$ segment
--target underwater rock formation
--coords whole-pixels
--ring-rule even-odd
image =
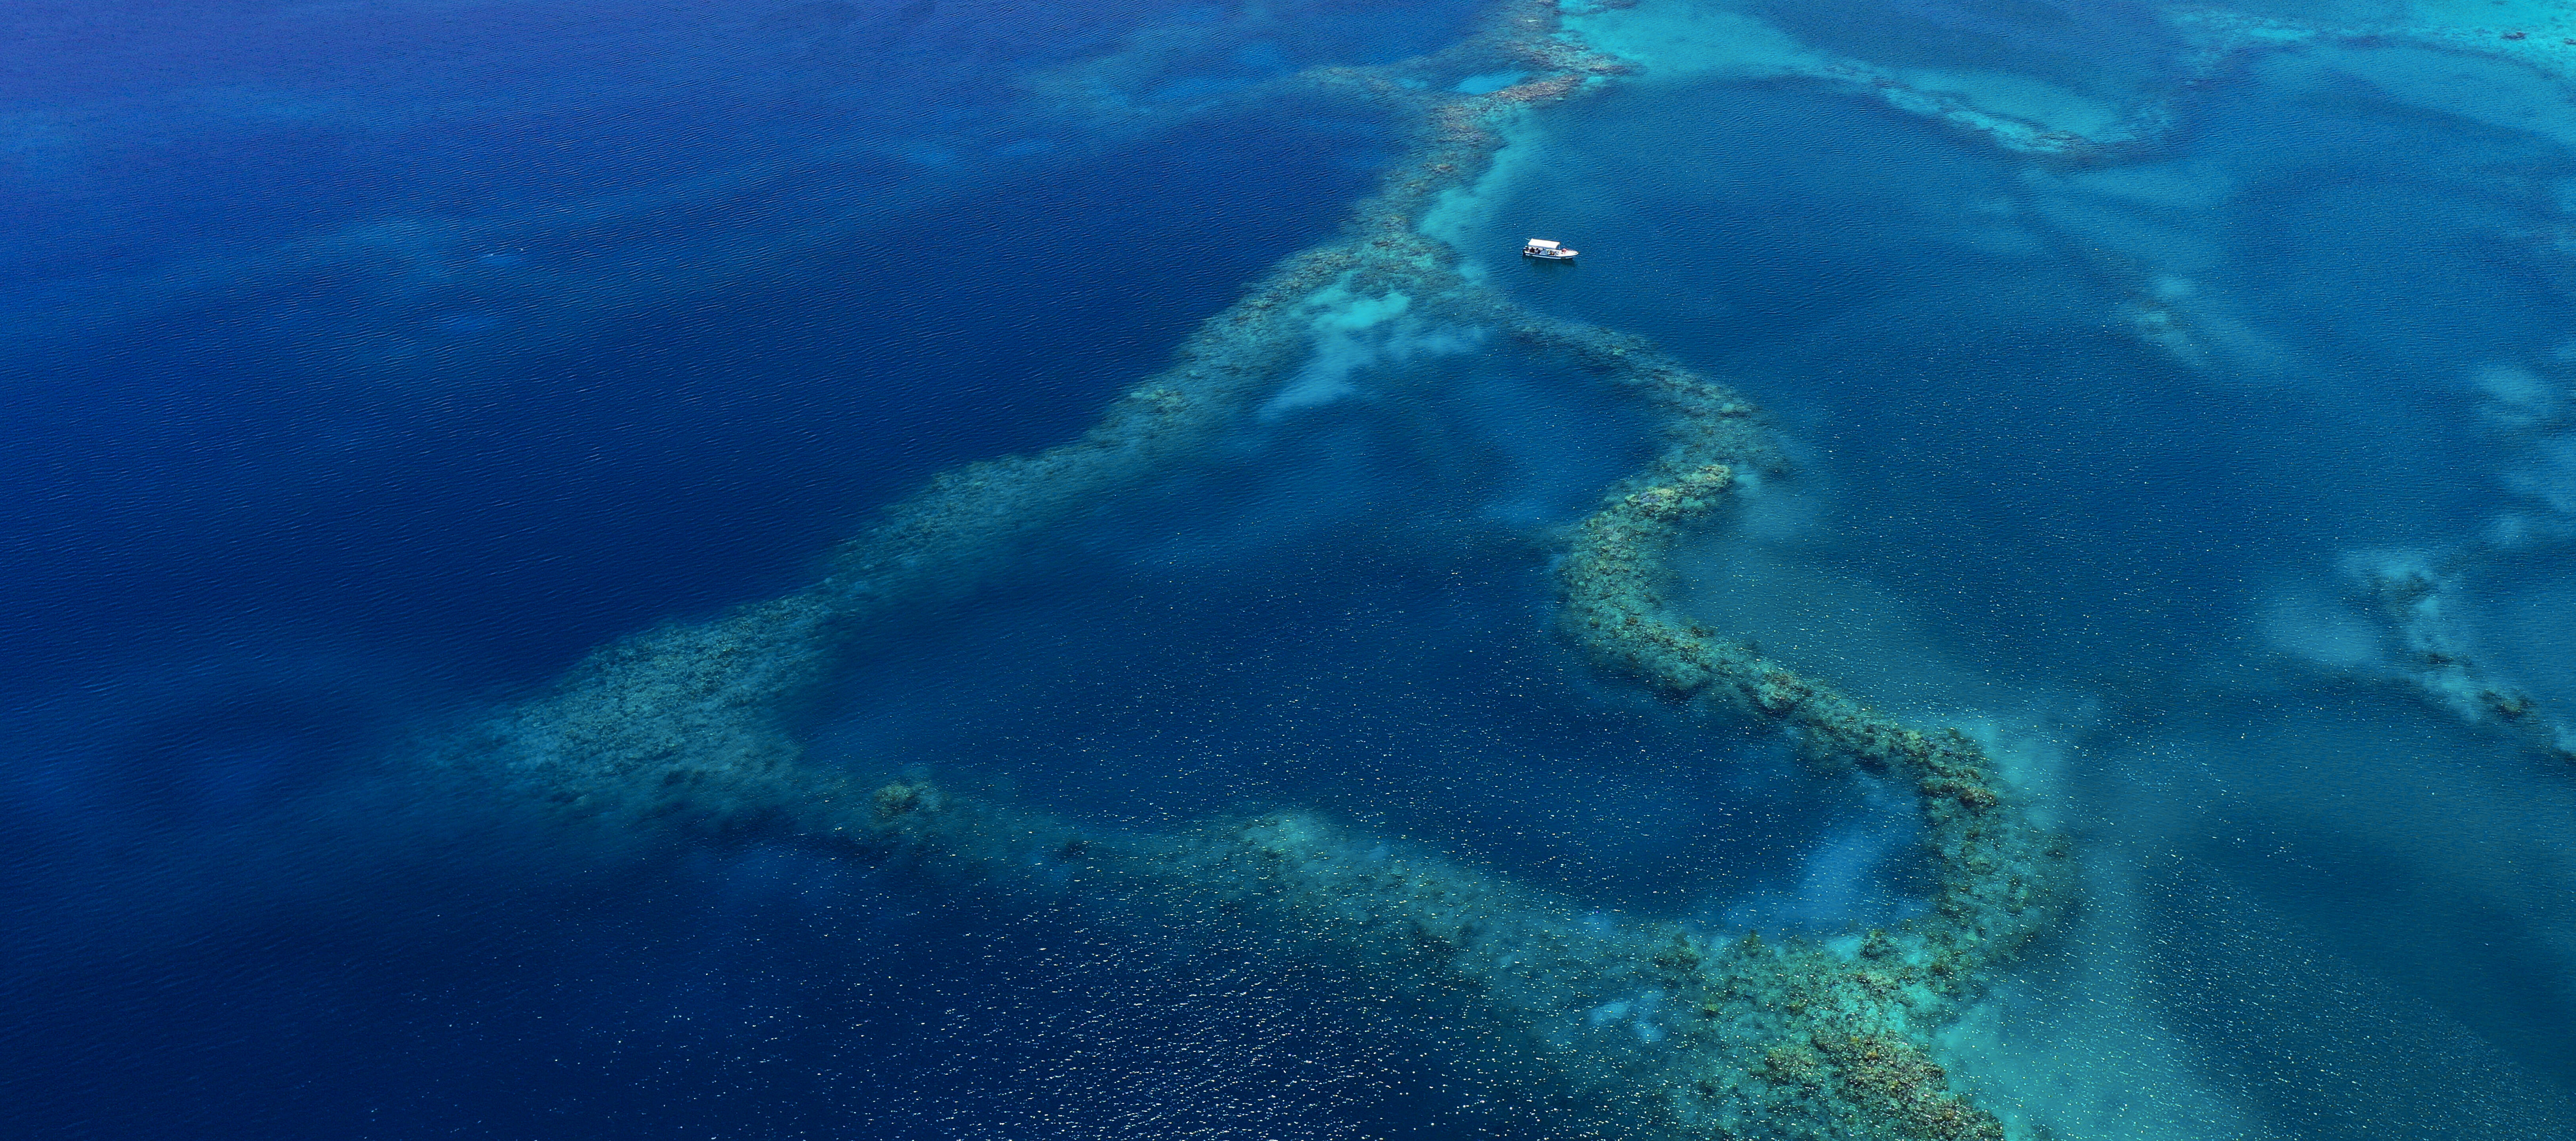
[[[2456,612],[2463,567],[2479,553],[2474,546],[2440,561],[2412,552],[2369,552],[2351,559],[2347,569],[2387,626],[2391,657],[2430,699],[2470,723],[2504,727],[2528,748],[2559,761],[2576,763],[2576,732],[2543,710],[2529,693],[2500,679],[2476,658]]]
[[[1309,81],[1400,105],[1415,121],[1419,143],[1359,206],[1347,239],[1295,255],[1184,341],[1172,366],[1128,391],[1082,438],[1035,454],[974,463],[938,477],[840,550],[816,586],[706,622],[668,626],[597,651],[550,691],[496,718],[446,751],[453,765],[499,774],[578,815],[606,823],[767,835],[864,858],[910,862],[970,881],[1024,878],[1032,865],[1066,870],[1089,888],[1132,899],[1187,898],[1259,916],[1429,1000],[1460,1004],[1497,1032],[1457,1036],[1498,1069],[1534,1077],[1562,1113],[1623,1136],[2001,1138],[2001,1124],[1950,1084],[1929,1036],[2058,911],[2063,854],[1963,734],[1916,731],[1670,612],[1658,593],[1674,536],[1717,517],[1748,476],[1787,468],[1748,401],[1634,336],[1532,314],[1460,270],[1458,252],[1413,228],[1431,196],[1469,183],[1489,168],[1509,118],[1593,88],[1625,66],[1560,36],[1553,3],[1509,0],[1459,49],[1383,69],[1327,69]],[[1708,939],[1671,923],[1612,925],[1583,920],[1573,906],[1431,858],[1393,855],[1304,815],[1276,814],[1163,837],[1097,833],[911,781],[874,787],[805,761],[791,718],[846,662],[859,635],[939,600],[960,598],[1026,564],[1054,526],[1193,454],[1243,422],[1300,364],[1317,334],[1316,302],[1333,297],[1405,299],[1412,313],[1503,333],[1635,393],[1661,415],[1663,453],[1572,531],[1562,567],[1564,629],[1601,663],[1718,717],[1748,713],[1781,723],[1815,765],[1902,779],[1916,792],[1937,881],[1928,917],[1839,952],[1816,940]],[[1500,58],[1543,71],[1487,94],[1396,81],[1420,71],[1471,67]]]

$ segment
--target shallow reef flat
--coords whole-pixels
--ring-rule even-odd
[[[715,621],[650,632],[597,653],[553,690],[459,742],[448,758],[597,820],[661,822],[726,834],[778,834],[884,858],[957,863],[1000,877],[1031,859],[1077,866],[1107,886],[1149,883],[1258,905],[1285,927],[1425,992],[1475,994],[1474,1010],[1526,1043],[1499,1056],[1554,1072],[1573,1116],[1628,1135],[2003,1137],[2003,1125],[1948,1079],[1930,1035],[2061,908],[2063,848],[2027,819],[1974,742],[1956,732],[1918,732],[1671,615],[1655,592],[1675,531],[1719,513],[1739,471],[1785,466],[1750,402],[1634,336],[1529,313],[1462,268],[1458,251],[1414,228],[1429,204],[1485,174],[1513,123],[1628,70],[1561,32],[1553,5],[1499,4],[1481,34],[1444,54],[1378,69],[1328,68],[1308,81],[1385,103],[1415,123],[1419,144],[1355,213],[1349,239],[1293,257],[1185,342],[1173,367],[1134,388],[1082,439],[1030,456],[983,462],[941,476],[844,549],[820,585]],[[1393,312],[1501,333],[1640,397],[1663,421],[1663,456],[1572,531],[1563,573],[1565,628],[1603,664],[1681,700],[1712,699],[1712,717],[1755,716],[1785,723],[1817,766],[1883,773],[1916,789],[1939,882],[1929,917],[1838,951],[1807,939],[1707,941],[1671,923],[1606,927],[1575,921],[1573,909],[1452,866],[1369,857],[1372,846],[1303,816],[1276,815],[1174,838],[1098,836],[913,781],[864,790],[806,761],[790,720],[869,624],[1004,575],[1054,525],[1239,425],[1300,366],[1321,329],[1362,327]],[[1479,94],[1412,77],[1495,71],[1497,59],[1520,64],[1523,79]],[[1564,1040],[1557,1027],[1631,1023],[1631,1036]]]
[[[2358,1141],[2576,1137],[2576,263],[2576,15],[2527,0],[1530,0],[632,5],[556,0],[465,13],[433,0],[114,11],[57,0],[0,19],[29,42],[0,131],[0,181],[29,212],[0,245],[0,354],[18,363],[12,685],[0,884],[10,1122],[29,1136],[1199,1137],[1229,1141]],[[1535,235],[1585,251],[1572,265],[1514,256]]]
[[[1456,1019],[1439,1038],[1460,1071],[1539,1091],[1547,1136],[1982,1139],[2089,1135],[2136,1119],[2037,1090],[2087,1068],[2081,1037],[2021,1070],[1994,1062],[2008,1000],[2047,990],[2019,975],[2033,953],[2064,957],[2069,929],[2137,941],[2139,900],[2181,879],[2107,874],[2136,840],[2064,827],[2051,780],[1994,721],[1896,714],[1702,616],[1680,567],[1684,547],[1742,527],[1809,463],[1802,444],[1738,389],[1643,335],[1541,310],[1466,246],[1541,168],[1531,157],[1569,110],[1601,94],[1720,83],[1813,85],[2006,157],[2035,198],[2179,146],[2186,93],[2243,69],[2269,45],[2305,42],[2272,23],[2171,14],[2174,42],[2155,83],[1877,62],[1804,43],[1750,5],[1576,5],[1504,0],[1458,45],[1394,64],[1320,67],[1207,97],[1245,100],[1286,89],[1374,106],[1407,129],[1411,143],[1335,240],[1288,257],[1183,340],[1168,368],[1132,386],[1078,439],[942,473],[835,552],[820,583],[706,622],[666,626],[597,651],[557,684],[435,751],[446,769],[600,827],[793,846],[916,873],[943,889],[1010,894],[1039,881],[1190,922],[1254,923]],[[906,759],[818,760],[807,724],[874,635],[1011,581],[1063,547],[1096,508],[1223,450],[1230,439],[1345,396],[1354,361],[1393,350],[1398,334],[1443,353],[1498,342],[1561,364],[1649,411],[1654,455],[1550,536],[1554,629],[1604,678],[1715,734],[1757,725],[1838,789],[1894,788],[1909,802],[1928,879],[1918,916],[1841,936],[1711,931],[1676,919],[1625,920],[1306,810],[1251,811],[1164,833],[1118,830],[906,769]],[[2449,622],[2446,570],[2399,570],[2368,585],[2419,659],[2421,686],[2543,752],[2565,746],[2539,701],[2474,661]],[[2232,367],[2222,312],[2084,235],[2071,207],[1998,248],[2020,257],[2054,248],[2095,278],[2157,300],[2122,343],[2211,373]],[[2126,996],[2154,991],[2155,959],[2119,960]],[[2271,691],[2224,677],[2195,699],[2212,707]],[[2139,1066],[2165,1078],[2192,1065],[2162,1055]],[[2267,1040],[2233,1026],[2211,1036],[2229,1044]],[[2266,1130],[2231,1118],[2218,1132],[2256,1137]],[[2331,1086],[2338,1074],[2300,1071],[2297,1082]],[[1098,87],[1066,79],[1065,99]]]

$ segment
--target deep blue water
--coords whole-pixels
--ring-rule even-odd
[[[962,925],[903,920],[940,901],[865,903],[844,945],[882,927],[920,931],[914,951],[862,966],[819,951],[776,962],[741,949],[765,904],[705,902],[816,871],[770,864],[584,868],[582,851],[515,838],[507,813],[363,790],[402,732],[545,677],[615,633],[797,584],[821,550],[941,467],[1054,442],[1164,357],[1175,338],[1278,257],[1328,234],[1387,152],[1384,124],[1344,106],[1277,107],[1105,128],[1020,88],[1032,72],[1105,54],[1141,25],[1228,23],[1217,9],[816,4],[763,8],[432,5],[14,8],[8,237],[0,258],[13,429],[5,456],[9,833],[11,1131],[68,1136],[791,1132],[911,1114],[836,1084],[1006,1089],[1009,1060],[965,1061],[838,1033],[770,1053],[799,1060],[794,1082],[738,1091],[739,1041],[673,1027],[872,972],[901,978],[954,953]],[[1222,88],[1322,61],[1372,62],[1444,43],[1462,10],[1432,6],[1398,29],[1345,5],[1299,7],[1293,51],[1253,52],[1279,25],[1256,25],[1162,64]],[[905,1027],[929,999],[887,994],[850,1019]],[[1107,273],[1102,249],[1151,251],[1156,273]],[[1151,971],[1104,951],[1088,970]],[[929,989],[980,989],[971,971]]]
[[[0,1103],[27,1137],[1550,1137],[1537,1111],[1451,1070],[1426,1015],[1247,923],[1197,930],[1032,879],[978,893],[795,850],[586,834],[410,773],[419,738],[529,692],[611,637],[796,588],[829,546],[940,469],[1067,440],[1277,259],[1329,237],[1406,140],[1377,109],[1307,95],[1225,98],[1306,66],[1396,61],[1456,41],[1472,6],[916,3],[745,7],[444,4],[11,6],[0,105],[0,378],[11,408],[0,488]],[[1533,166],[1470,228],[1472,257],[1530,306],[1646,334],[1769,405],[1799,469],[1744,525],[1685,551],[1684,604],[1875,700],[1992,729],[2084,852],[2088,903],[1962,1044],[1967,1072],[2072,1137],[2514,1137],[2571,1118],[2576,780],[2429,698],[2389,656],[2350,571],[2392,548],[2461,553],[2463,638],[2548,708],[2570,709],[2567,223],[2576,139],[2446,111],[2395,50],[2357,49],[2325,80],[2257,59],[2190,74],[2173,26],[2129,5],[1744,5],[1817,48],[1891,67],[2009,73],[2121,98],[2186,89],[2169,133],[2096,165],[2031,159],[1835,84],[1781,78],[1634,83],[1545,112]],[[1919,906],[1903,810],[1860,785],[1802,774],[1776,734],[1686,716],[1590,670],[1551,630],[1553,533],[1653,450],[1644,416],[1582,375],[1464,332],[1451,351],[1355,372],[1358,397],[1263,420],[1068,525],[1005,582],[868,638],[810,729],[816,756],[864,772],[907,771],[1109,825],[1154,829],[1294,805],[1621,916],[1674,916],[1712,932],[1894,921]],[[1579,267],[1518,265],[1509,248],[1544,231],[1590,250]],[[2136,312],[2181,312],[2197,350],[2143,336]],[[2083,1072],[2144,1106],[2106,1110]]]

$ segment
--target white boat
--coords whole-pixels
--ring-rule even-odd
[[[1535,238],[1528,241],[1522,252],[1525,257],[1547,260],[1573,260],[1577,255],[1578,251],[1562,247],[1560,242]]]

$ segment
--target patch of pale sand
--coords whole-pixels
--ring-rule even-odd
[[[2562,38],[2576,36],[2576,11],[2563,0],[2507,0],[2503,4],[2490,0],[2410,0],[2398,22],[2430,28],[2492,31],[2500,37],[2515,31],[2526,32],[2526,40],[2549,34]]]
[[[2066,788],[2038,787],[2085,818],[2083,906],[2066,929],[1939,1038],[1959,1077],[2017,1131],[2041,1126],[2057,1136],[2193,1141],[2288,1136],[2295,1123],[2261,1124],[2282,1109],[2337,1125],[2379,1124],[2371,1135],[2454,1138],[2571,1136],[2569,1098],[2417,990],[2389,983],[2412,969],[2383,958],[2367,968],[2338,958],[2327,933],[2271,909],[2230,872],[2205,862],[2197,848],[2254,820],[2280,835],[2330,836],[2471,900],[2459,912],[2524,916],[2543,981],[2564,977],[2568,924],[2542,899],[2562,896],[2575,863],[2549,838],[2564,835],[2576,803],[2557,774],[2464,764],[2449,739],[2398,732],[2411,715],[2384,722],[2294,715],[2254,727],[2214,706],[2150,727],[2061,719],[2085,737],[2085,754],[2071,764],[2042,755],[2031,767],[2081,778]],[[2050,752],[2046,733],[1973,730],[2009,771],[2020,751]],[[2284,1083],[2277,1091],[2230,1082],[2230,1066],[2251,1066],[2248,1076]],[[2425,932],[2389,931],[2391,942],[2445,938],[2436,915]],[[2215,1040],[2243,1048],[2232,1062],[2205,1055]],[[2172,989],[2177,978],[2223,1003],[2189,1000]],[[2359,796],[2319,797],[2317,788],[2361,790]],[[2442,962],[2438,945],[2417,956],[2418,964]]]
[[[1473,248],[1474,231],[1485,222],[1495,206],[1509,197],[1520,178],[1549,152],[1546,129],[1535,114],[1523,110],[1495,128],[1504,140],[1485,172],[1471,183],[1442,190],[1416,223],[1417,232],[1446,243],[1463,253]],[[1471,256],[1464,266],[1471,276],[1483,272],[1483,264]]]
[[[2009,1135],[2137,1139],[2150,1141],[2276,1141],[2259,1123],[2259,1111],[2203,1078],[2194,1042],[2168,1025],[2156,1001],[2157,980],[2146,950],[2159,934],[2136,898],[2146,886],[2119,861],[2099,860],[2085,870],[2086,909],[2055,946],[2051,970],[2006,982],[1938,1036],[1945,1057],[1987,1105],[2006,1120]]]
[[[2126,118],[2122,108],[2039,79],[2004,72],[1969,70],[1908,69],[1889,73],[1910,88],[1928,93],[1952,95],[1972,108],[1992,114],[2037,124],[2043,128],[2096,137],[2106,134]]]
[[[2576,8],[2558,0],[2417,0],[2411,3],[2370,10],[2320,14],[2314,23],[2183,4],[2163,10],[2165,19],[2176,26],[2195,33],[2215,47],[2269,44],[2321,44],[2336,41],[2406,39],[2456,52],[2468,52],[2517,63],[2561,82],[2576,83]]]
[[[1714,0],[1645,0],[1633,7],[1588,11],[1565,18],[1566,31],[1586,44],[1635,63],[1645,83],[1800,76],[1853,85],[1904,111],[1985,134],[2004,149],[2029,152],[2059,152],[2082,137],[2117,133],[2125,114],[2115,106],[2036,78],[1991,71],[1925,69],[1902,72],[1812,49],[1780,28]]]
[[[2319,43],[2297,53],[2272,56],[2259,64],[2258,73],[2267,85],[2284,92],[2327,91],[2348,87],[2353,79],[2366,83],[2394,102],[2495,126],[2539,134],[2576,147],[2576,109],[2562,80],[2576,78],[2576,48],[2569,48],[2568,69],[2562,75],[2535,69],[2519,58],[2483,57],[2429,46],[2397,45],[2367,48]]]
[[[1788,33],[1756,17],[1715,4],[1682,0],[1645,0],[1634,7],[1607,9],[1567,15],[1563,26],[1588,45],[1637,64],[1642,82],[1656,82],[1824,73],[1835,61],[1806,47]]]
[[[2234,194],[2238,180],[2216,162],[2199,160],[2070,173],[2057,180],[2067,187],[2149,207],[2184,210],[2208,210],[2223,204]]]

